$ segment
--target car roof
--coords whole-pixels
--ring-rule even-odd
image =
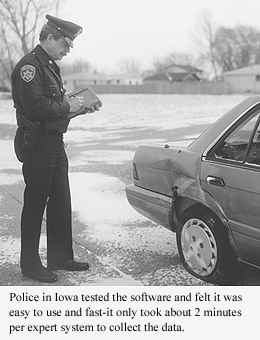
[[[194,152],[203,153],[208,146],[209,146],[221,136],[225,131],[231,125],[239,118],[245,114],[250,109],[256,105],[260,103],[260,96],[252,96],[254,97],[249,97],[234,107],[223,115],[214,123],[207,128],[193,143],[189,145],[189,149]]]

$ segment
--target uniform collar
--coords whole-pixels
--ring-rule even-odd
[[[53,66],[59,69],[57,64],[56,63],[48,54],[42,47],[42,46],[38,44],[33,51],[37,56],[40,59],[41,63],[42,63],[46,65]]]

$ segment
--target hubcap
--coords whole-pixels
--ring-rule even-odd
[[[197,218],[191,218],[185,222],[182,232],[181,237],[181,242],[182,250],[184,257],[185,261],[193,272],[201,276],[206,276],[211,274],[215,268],[217,261],[217,246],[215,238],[213,234],[207,224],[203,221]]]

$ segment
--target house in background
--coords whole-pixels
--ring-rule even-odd
[[[224,73],[224,80],[227,85],[228,85],[230,92],[260,92],[260,64],[256,64],[250,66],[238,69]]]
[[[102,73],[98,73],[78,72],[76,73],[66,74],[63,76],[64,82],[65,87],[70,90],[81,86],[94,85],[99,84],[103,85],[106,84],[106,75]]]
[[[143,83],[141,75],[137,74],[131,74],[127,73],[119,74],[114,74],[110,75],[103,73],[91,73],[82,72],[78,73],[74,73],[63,76],[65,87],[70,90],[80,86],[85,86],[89,85],[93,86],[98,85],[139,85]]]
[[[107,78],[107,84],[116,85],[141,85],[143,82],[142,78],[140,74],[130,73],[119,73],[121,74],[116,74],[108,75]]]
[[[199,81],[201,80],[202,70],[201,70],[190,65],[182,65],[172,64],[154,73],[147,76],[142,80],[145,82],[163,82],[170,83],[188,81]]]

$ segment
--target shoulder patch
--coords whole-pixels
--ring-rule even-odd
[[[35,66],[27,64],[21,67],[20,72],[21,77],[24,81],[28,83],[33,80],[35,76],[36,70]]]

